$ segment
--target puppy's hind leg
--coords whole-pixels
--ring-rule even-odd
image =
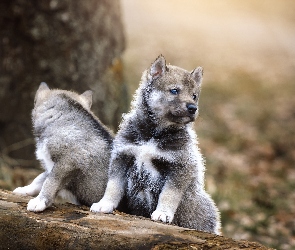
[[[47,172],[43,172],[36,177],[31,184],[27,185],[28,186],[20,187],[16,188],[13,192],[20,195],[27,195],[34,196],[38,195],[46,178],[48,174]]]
[[[173,223],[179,226],[198,230],[216,234],[220,234],[220,220],[219,213],[211,197],[204,191],[199,191],[197,192],[189,192],[185,194],[175,214]]]
[[[35,212],[40,212],[44,210],[48,207],[52,205],[59,190],[63,189],[66,180],[70,173],[67,169],[71,169],[69,167],[65,167],[65,165],[61,163],[56,163],[58,164],[55,164],[52,170],[47,177],[38,196],[35,198],[30,200],[27,206],[27,210]]]

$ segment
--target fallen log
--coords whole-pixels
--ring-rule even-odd
[[[88,207],[69,204],[58,204],[51,207],[40,213],[34,213],[26,210],[27,203],[31,197],[25,197],[14,194],[12,192],[0,189],[0,249],[73,249],[77,250],[82,249],[176,249],[259,249],[263,250],[270,249],[257,243],[245,241],[240,241],[220,236],[156,222],[141,217],[133,216],[117,212],[113,214],[95,214],[90,212]]]

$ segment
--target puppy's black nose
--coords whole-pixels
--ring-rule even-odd
[[[189,113],[191,114],[195,114],[195,113],[197,109],[196,105],[194,104],[187,104],[187,108]]]

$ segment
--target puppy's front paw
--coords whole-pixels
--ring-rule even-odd
[[[42,199],[37,196],[36,198],[30,200],[27,206],[27,210],[30,211],[36,212],[40,212],[46,209],[47,205],[46,207],[46,200],[44,199]]]
[[[171,223],[173,219],[174,215],[171,213],[170,213],[166,211],[156,210],[152,213],[151,218],[152,220],[157,221],[161,221],[167,223]]]
[[[111,213],[112,213],[115,208],[115,206],[113,202],[104,200],[103,199],[101,200],[97,203],[93,203],[93,204],[90,209],[90,211],[94,212]]]

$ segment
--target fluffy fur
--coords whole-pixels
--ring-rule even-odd
[[[103,199],[91,206],[91,211],[98,212],[110,213],[117,208],[132,214],[149,217],[153,220],[171,223],[181,226],[218,234],[220,228],[219,213],[213,201],[204,189],[204,161],[197,145],[197,138],[192,126],[198,114],[198,103],[203,72],[201,66],[190,72],[175,66],[166,65],[165,58],[161,55],[143,74],[140,85],[135,95],[130,112],[125,115],[115,138],[111,158],[108,183]]]
[[[71,91],[59,90],[50,90],[46,83],[41,83],[35,97],[35,104],[32,113],[32,119],[36,144],[36,157],[41,163],[45,171],[35,178],[31,184],[27,186],[17,188],[13,191],[19,194],[32,196],[39,195],[35,198],[30,200],[27,207],[28,211],[42,211],[51,205],[57,194],[75,204],[82,204],[90,206],[94,202],[100,201],[106,188],[108,169],[111,149],[112,145],[113,135],[99,120],[90,110],[92,102],[92,91],[87,91],[80,95]]]

